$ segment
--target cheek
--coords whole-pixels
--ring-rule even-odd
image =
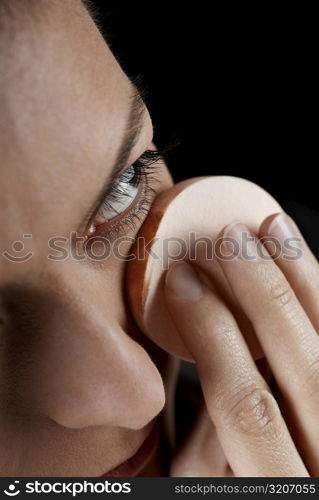
[[[22,291],[20,298],[15,290],[11,305],[11,313],[15,312],[16,322],[12,324],[12,330],[5,339],[6,364],[3,370],[4,379],[15,396],[9,402],[15,413],[27,413],[34,418],[40,414],[50,418],[60,425],[71,428],[101,425],[135,428],[144,427],[161,409],[164,403],[164,391],[160,374],[144,348],[132,339],[124,326],[127,312],[123,300],[123,289],[120,284],[125,265],[111,260],[105,267],[104,272],[78,262],[68,261],[53,263],[50,272],[44,273],[47,279],[45,291],[35,287]],[[6,310],[11,304],[7,303]]]

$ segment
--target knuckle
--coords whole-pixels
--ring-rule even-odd
[[[226,425],[238,432],[245,435],[255,437],[265,437],[268,439],[275,438],[279,431],[280,411],[276,401],[272,394],[264,388],[254,387],[240,392],[235,400],[226,412]]]

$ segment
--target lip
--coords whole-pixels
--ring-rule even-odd
[[[152,428],[150,432],[139,448],[135,454],[111,470],[102,475],[101,477],[133,477],[137,475],[147,464],[153,456],[157,448],[159,439],[159,431],[157,423],[155,423]]]

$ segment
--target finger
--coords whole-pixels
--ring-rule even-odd
[[[266,219],[261,226],[259,235],[270,254],[275,256],[275,261],[278,267],[282,270],[290,284],[294,290],[298,299],[312,322],[317,332],[319,332],[319,265],[317,260],[309,248],[298,228],[293,220],[285,213],[273,214]]]
[[[318,422],[319,408],[319,338],[313,325],[299,301],[285,276],[266,251],[249,232],[248,228],[240,224],[231,224],[224,232],[224,256],[229,251],[228,257],[224,259],[219,256],[221,266],[234,293],[251,322],[283,395],[288,401],[303,432],[303,437],[307,439],[307,456],[302,456],[312,473],[315,466],[318,472],[319,456],[318,444],[319,434]]]
[[[170,476],[175,477],[229,477],[233,475],[219,441],[216,430],[207,412],[206,406],[204,405],[200,411],[195,423],[186,439],[173,459],[170,472]]]
[[[236,476],[306,476],[307,472],[290,436],[277,404],[263,378],[257,368],[234,318],[219,297],[200,281],[197,273],[187,263],[177,263],[170,268],[166,276],[165,294],[167,306],[175,324],[186,345],[195,359],[208,411],[215,425],[220,442],[230,466]]]

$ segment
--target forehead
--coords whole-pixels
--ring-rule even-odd
[[[85,212],[101,184],[101,177],[106,177],[116,156],[125,128],[132,85],[121,69],[80,1],[72,0],[65,2],[50,0],[37,0],[34,15],[28,14],[25,20],[20,12],[18,22],[2,38],[0,46],[3,71],[0,80],[0,173],[2,181],[2,195],[0,199],[0,221],[2,241],[16,239],[18,232],[24,232],[42,235],[49,229],[53,231],[73,229],[75,206],[78,213]]]

